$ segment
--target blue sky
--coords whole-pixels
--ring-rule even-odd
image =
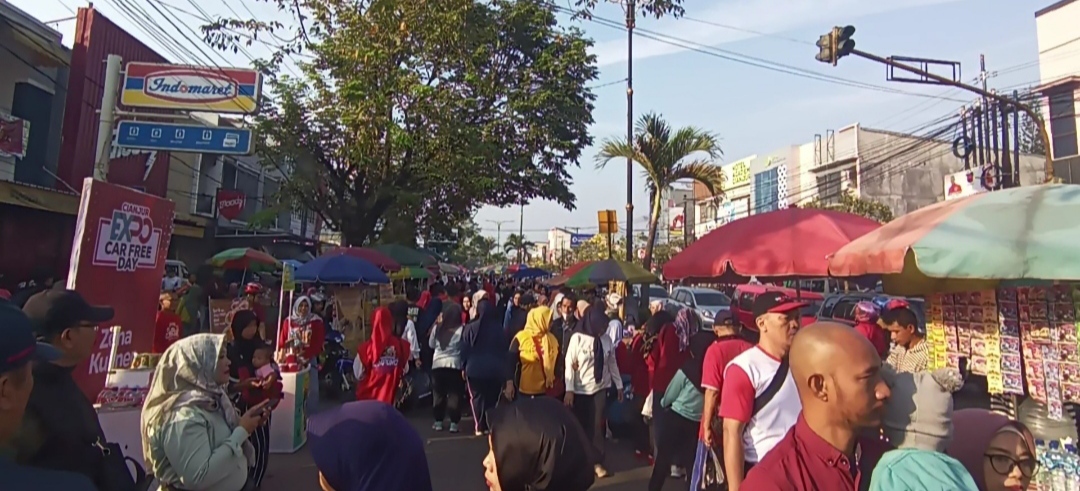
[[[962,62],[964,80],[971,81],[978,73],[978,55],[985,54],[989,71],[998,71],[990,86],[1010,89],[1038,81],[1038,72],[1034,12],[1053,1],[1020,2],[1011,0],[687,0],[685,19],[640,19],[639,29],[675,38],[674,43],[705,45],[781,64],[862,83],[945,99],[857,88],[759,68],[640,37],[634,38],[635,117],[647,111],[659,112],[676,126],[693,125],[721,135],[725,162],[811,141],[814,134],[856,123],[896,131],[910,131],[955,109],[970,96],[956,89],[885,82],[884,67],[856,57],[843,58],[836,68],[814,61],[816,38],[834,25],[855,25],[858,48],[880,55],[920,56]],[[601,171],[594,169],[594,149],[587,149],[580,168],[571,170],[578,208],[571,212],[550,201],[525,205],[523,229],[531,240],[546,240],[546,230],[555,227],[580,227],[583,232],[596,230],[596,210],[617,209],[622,223],[625,203],[625,166],[618,162]],[[625,134],[626,102],[623,80],[626,76],[626,33],[595,22],[577,22],[595,42],[600,68],[592,132],[597,141]],[[287,20],[266,3],[249,0],[162,2],[151,0],[99,0],[94,6],[162,53],[179,62],[117,6],[125,4],[141,5],[152,17],[161,18],[149,5],[153,2],[197,30],[197,6],[212,16],[235,17],[234,11]],[[10,0],[14,5],[45,21],[73,16],[74,0]],[[496,234],[495,220],[503,221],[502,236],[518,229],[519,209],[482,208],[476,218],[487,236]],[[635,228],[642,229],[648,204],[643,183],[635,171]],[[215,54],[215,63],[249,64],[246,54]],[[623,16],[617,5],[606,5],[597,12],[597,17],[618,20]],[[64,21],[54,25],[70,44],[75,22]],[[267,47],[256,45],[249,50],[250,56],[265,56]],[[174,37],[180,35],[163,21],[161,28]]]

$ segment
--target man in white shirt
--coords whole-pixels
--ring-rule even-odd
[[[175,269],[166,268],[166,275],[163,279],[162,284],[162,292],[175,292],[180,289],[183,282],[183,280]]]
[[[725,369],[719,414],[723,421],[723,455],[729,491],[738,491],[747,472],[779,442],[796,422],[801,410],[801,405],[796,386],[788,369],[787,355],[800,321],[800,309],[808,304],[794,300],[780,292],[766,291],[756,296],[752,308],[760,338],[756,346],[736,356]]]

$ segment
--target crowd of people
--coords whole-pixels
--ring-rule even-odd
[[[860,303],[855,327],[823,322],[800,327],[799,302],[774,291],[759,295],[753,303],[754,326],[748,329],[723,311],[707,326],[689,308],[671,312],[655,301],[640,313],[616,293],[584,292],[474,280],[470,283],[434,283],[425,292],[374,310],[369,338],[355,351],[356,400],[309,416],[310,449],[322,490],[431,490],[423,440],[393,405],[409,371],[431,374],[433,430],[459,433],[465,413],[471,414],[476,437],[487,439],[490,449],[482,464],[487,486],[494,491],[583,491],[607,475],[605,448],[615,439],[631,443],[638,458],[653,464],[648,490],[660,491],[667,480],[680,479],[687,490],[908,490],[1025,491],[1037,467],[1033,435],[1022,424],[981,409],[953,411],[952,395],[963,382],[963,373],[950,369],[929,371],[924,330],[910,306],[900,300],[882,308]],[[164,491],[251,491],[260,489],[266,476],[271,411],[281,393],[270,349],[282,339],[266,339],[264,318],[255,309],[235,312],[226,334],[189,334],[167,342],[141,413],[142,456]],[[72,379],[72,369],[90,356],[99,326],[113,316],[112,308],[88,305],[75,291],[48,288],[29,297],[22,308],[0,299],[0,461],[6,489],[128,490],[118,473],[93,408]],[[284,329],[314,330],[325,314],[326,304],[304,296],[296,301]]]

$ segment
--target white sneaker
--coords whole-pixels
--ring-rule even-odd
[[[434,422],[432,429],[435,431],[442,431],[443,429],[443,422],[439,421],[440,422]]]
[[[680,479],[685,477],[685,471],[677,466],[675,465],[671,465],[670,473],[670,477]]]

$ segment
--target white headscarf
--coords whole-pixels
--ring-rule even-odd
[[[290,322],[294,328],[300,327],[304,327],[317,317],[313,310],[313,303],[308,296],[299,296],[294,302],[292,308],[290,318]],[[305,301],[308,305],[308,310],[306,314],[302,315],[299,314],[299,306]]]
[[[551,305],[552,315],[552,320],[559,319],[561,316],[558,307],[560,303],[565,297],[564,293],[559,293],[555,295],[555,296],[553,301]]]
[[[469,310],[469,320],[475,320],[478,315],[478,306],[481,300],[487,297],[488,294],[486,290],[481,289],[473,294],[472,299],[472,304]]]
[[[178,340],[165,351],[154,371],[152,383],[141,413],[141,434],[143,445],[143,453],[154,474],[158,476],[167,464],[165,455],[157,455],[151,442],[155,435],[151,435],[151,429],[160,429],[181,407],[194,406],[223,417],[231,430],[239,426],[239,415],[227,395],[225,386],[216,381],[217,368],[224,348],[224,336],[219,334],[196,334]],[[242,446],[249,466],[254,465],[254,449],[248,441]]]

